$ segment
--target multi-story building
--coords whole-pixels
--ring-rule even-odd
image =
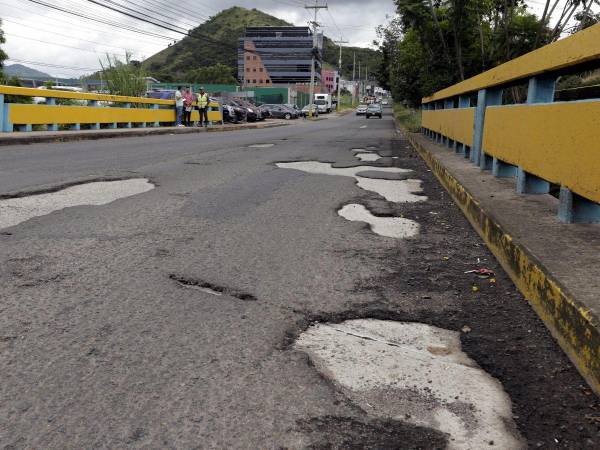
[[[321,72],[321,81],[323,85],[326,89],[328,93],[333,93],[337,91],[337,87],[338,71],[334,70],[329,70],[323,69]]]
[[[274,84],[290,84],[310,82],[313,53],[313,34],[309,27],[248,27],[243,38],[239,38],[238,57],[238,78],[245,87],[260,86],[270,86]],[[322,35],[318,35],[317,42],[318,42],[315,62],[316,74],[315,80],[318,84],[321,80],[321,53],[323,39]]]

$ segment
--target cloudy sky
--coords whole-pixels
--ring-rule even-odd
[[[122,55],[127,51],[133,54],[134,59],[143,59],[163,49],[171,42],[181,39],[182,35],[123,15],[98,6],[94,2],[122,5],[134,13],[157,17],[170,27],[179,27],[183,30],[191,29],[221,10],[235,5],[250,8],[256,8],[297,25],[306,25],[312,14],[304,8],[305,3],[316,4],[314,0],[69,0],[0,0],[0,12],[7,41],[3,47],[10,57],[9,63],[21,63],[59,77],[70,77],[82,75],[99,69],[99,59],[104,58],[106,53]],[[337,39],[342,38],[357,46],[369,46],[376,37],[375,28],[394,15],[394,0],[327,0],[329,10],[320,10],[318,18],[327,36]],[[540,14],[544,4],[543,0],[526,0],[531,9]],[[131,30],[116,28],[108,23],[126,26]],[[318,0],[320,4],[325,4],[326,0]],[[53,6],[62,10],[53,9],[48,6]]]
[[[99,68],[99,58],[108,53],[121,55],[128,51],[132,52],[135,59],[147,57],[166,47],[170,42],[180,39],[182,35],[125,16],[95,5],[88,0],[0,0],[0,11],[7,42],[3,47],[10,57],[9,63],[21,63],[56,76],[77,76]],[[187,29],[192,28],[221,10],[235,5],[250,8],[256,8],[297,25],[306,25],[311,13],[304,8],[305,1],[299,0],[179,0],[175,2],[167,0],[101,0],[102,3],[122,4],[134,11],[161,18],[169,24]],[[329,10],[319,10],[318,21],[323,24],[326,36],[338,39],[342,35],[344,39],[357,46],[369,46],[376,37],[375,28],[394,14],[393,0],[328,0]],[[128,31],[40,5],[38,2],[56,6],[65,10],[92,17],[98,20],[125,24],[136,30]],[[313,5],[315,0],[306,0]]]

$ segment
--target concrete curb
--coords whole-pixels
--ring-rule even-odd
[[[245,125],[233,125],[219,126],[206,129],[197,127],[189,128],[164,127],[158,128],[142,128],[128,129],[106,130],[63,131],[55,132],[43,132],[15,133],[8,136],[3,136],[0,132],[0,146],[21,145],[25,145],[39,143],[50,143],[67,142],[83,140],[92,140],[116,138],[154,136],[172,134],[187,134],[211,132],[221,132],[260,129],[277,127],[289,125],[289,123],[279,122],[273,123],[260,123]]]
[[[421,141],[421,135],[405,132],[409,141],[448,192],[477,232],[550,331],[553,336],[594,391],[600,395],[600,322],[591,310],[573,296],[552,274],[548,269],[519,239],[512,236],[500,218],[484,208],[476,196],[464,187],[433,153]]]

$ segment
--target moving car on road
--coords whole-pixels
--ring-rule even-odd
[[[367,119],[368,119],[372,116],[377,116],[381,119],[382,119],[382,115],[383,113],[381,104],[377,103],[373,103],[368,106],[365,114]]]
[[[359,105],[356,110],[356,115],[365,115],[367,111],[368,106],[365,104],[359,104]]]

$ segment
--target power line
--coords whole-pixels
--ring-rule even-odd
[[[88,15],[74,11],[69,10],[56,5],[50,4],[40,0],[26,0],[32,3],[38,4],[43,6],[82,18],[105,24],[113,27],[125,29],[138,33],[160,38],[172,41],[173,37],[168,36],[145,30],[122,24],[105,19],[91,17]]]
[[[86,52],[97,54],[99,53],[95,50],[84,49],[79,47],[72,46],[55,42],[50,42],[26,36],[19,35],[12,33],[5,33],[5,35],[19,38],[38,42],[50,45],[58,46]],[[119,54],[119,56],[127,56],[124,54]]]
[[[6,61],[22,64],[26,64],[34,66],[53,68],[68,70],[79,71],[98,71],[102,69],[98,68],[89,68],[75,67],[48,63],[33,61],[10,58]]]

